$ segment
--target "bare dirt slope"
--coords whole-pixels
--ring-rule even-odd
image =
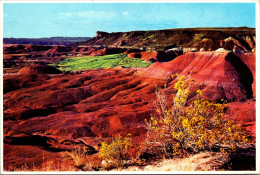
[[[197,88],[202,89],[204,96],[211,100],[219,101],[223,98],[229,101],[230,109],[235,118],[243,122],[253,136],[255,132],[255,103],[254,99],[255,93],[255,70],[253,65],[255,57],[253,53],[241,55],[228,52],[200,52],[198,53],[186,53],[167,63],[155,63],[147,68],[131,69],[127,68],[90,70],[74,72],[67,74],[30,74],[21,72],[21,74],[4,76],[4,165],[5,169],[15,166],[19,167],[24,162],[15,160],[22,160],[25,155],[31,158],[28,164],[36,163],[40,166],[42,162],[34,154],[46,155],[45,160],[63,160],[57,153],[72,149],[74,145],[85,143],[94,152],[98,150],[100,142],[112,136],[125,135],[131,132],[134,139],[141,140],[145,138],[146,131],[144,119],[149,118],[153,110],[153,103],[156,87],[166,87],[166,93],[170,95],[175,93],[173,86],[176,81],[171,75],[177,73],[179,78],[182,74],[196,79]],[[31,153],[32,148],[36,153]],[[23,154],[17,154],[22,150]]]

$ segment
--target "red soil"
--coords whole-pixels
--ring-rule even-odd
[[[252,73],[253,75],[253,85],[252,83],[253,96],[256,97],[256,75],[255,77],[256,69],[256,54],[254,53],[246,53],[244,54],[236,54],[237,56],[241,58],[241,60],[245,63]]]
[[[242,122],[247,130],[251,132],[251,134],[255,136],[256,134],[256,122],[255,124],[256,116],[256,106],[255,101],[250,101],[241,103],[237,102],[234,102],[229,104],[230,111],[231,115],[233,115],[234,120],[239,121],[237,122]]]
[[[141,50],[137,49],[129,49],[125,51],[124,54],[127,54],[135,52],[139,52]]]
[[[96,50],[98,51],[94,51],[89,55],[92,56],[99,56],[113,54],[122,53],[126,51],[126,49],[118,48],[103,48],[105,49]]]
[[[251,98],[255,92],[255,88],[252,88],[252,84],[254,80],[254,73],[250,72],[253,68],[250,69],[241,59],[248,60],[248,64],[254,66],[249,62],[251,61],[252,63],[255,58],[255,54],[243,55],[242,59],[241,58],[230,52],[221,53],[217,52],[190,52],[176,58],[173,61],[165,63],[155,63],[145,70],[138,74],[146,77],[150,77],[154,78],[163,79],[167,81],[171,81],[171,75],[177,74],[182,75],[189,75],[193,78],[199,83],[204,94],[208,99],[215,100],[226,99],[230,101],[236,101],[245,100]]]
[[[28,45],[4,45],[3,50],[4,54],[9,54],[26,53],[39,51],[38,52],[46,51],[52,48],[52,46],[44,46]]]
[[[146,61],[154,62],[157,61],[161,62],[164,61],[170,61],[177,57],[178,56],[182,54],[182,52],[180,51],[176,52],[178,51],[147,51],[143,52],[136,52],[130,53],[129,52],[128,57],[133,58],[140,58]]]
[[[4,50],[4,54],[28,54],[26,57],[30,58],[31,57],[50,57],[59,56],[63,55],[64,56],[81,54],[79,55],[88,55],[97,50],[101,48],[86,47],[68,46],[47,46],[27,45],[4,45],[3,52]],[[108,51],[104,51],[104,54],[111,53]],[[119,52],[121,53],[125,51],[126,50],[123,50]],[[19,55],[17,55],[18,58]]]
[[[20,70],[18,73],[19,74],[57,74],[61,73],[61,71],[53,67],[45,65],[29,65],[31,66],[26,66],[21,69]]]
[[[132,132],[133,137],[141,140],[145,138],[146,132],[144,121],[145,118],[150,118],[150,115],[153,111],[153,101],[155,98],[155,86],[162,87],[167,84],[166,93],[170,94],[174,93],[173,86],[176,80],[170,77],[177,72],[180,75],[188,75],[196,79],[196,86],[201,88],[205,97],[217,101],[223,98],[234,102],[230,103],[230,109],[234,114],[235,119],[241,121],[246,125],[247,129],[255,133],[254,125],[255,121],[255,101],[246,101],[255,94],[252,84],[255,79],[255,54],[235,55],[229,52],[222,53],[218,52],[202,52],[198,53],[187,53],[178,57],[171,61],[163,63],[157,62],[153,64],[148,68],[138,69],[107,69],[91,70],[68,74],[41,75],[30,74],[4,75],[4,141],[6,145],[4,155],[5,169],[11,165],[21,165],[24,154],[19,154],[19,152],[27,152],[28,156],[33,147],[38,147],[34,151],[41,156],[43,150],[53,155],[56,160],[56,151],[63,151],[63,149],[70,149],[82,140],[91,147],[98,149],[98,145],[102,140],[112,136],[125,135]],[[11,147],[10,145],[28,145]],[[40,142],[34,137],[41,137]],[[14,162],[15,158],[19,161]],[[241,99],[246,102],[240,102]],[[193,69],[193,73],[189,72]]]
[[[132,52],[134,53],[129,53],[128,56],[130,58],[141,58],[142,57],[141,53],[137,52]]]

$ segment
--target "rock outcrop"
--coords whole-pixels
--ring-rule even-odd
[[[236,45],[246,52],[250,52],[255,50],[255,28],[237,27],[239,28],[194,28],[172,29],[167,30],[147,31],[118,32],[114,33],[101,32],[97,32],[97,35],[84,43],[81,43],[88,46],[99,45],[110,47],[140,48],[142,47],[146,49],[155,50],[161,49],[166,50],[172,47],[179,47],[186,48],[186,50],[201,51],[212,51],[216,50],[221,47],[227,50],[232,51]]]

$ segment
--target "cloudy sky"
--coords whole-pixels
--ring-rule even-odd
[[[117,32],[140,30],[152,30],[178,28],[203,27],[237,27],[242,26],[255,27],[255,3],[129,3],[43,3],[4,3],[3,18],[4,16],[4,37],[21,37],[34,38],[41,37],[64,36],[95,36],[96,31]]]

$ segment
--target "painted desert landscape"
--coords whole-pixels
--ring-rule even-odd
[[[4,39],[3,54],[3,163],[5,172],[14,171],[161,171],[165,172],[172,171],[256,171],[256,165],[256,43],[255,27],[241,27],[201,27],[148,30],[136,30],[124,32],[111,32],[97,31],[96,36],[87,38],[52,38],[56,42],[43,39],[29,39],[21,38]]]

